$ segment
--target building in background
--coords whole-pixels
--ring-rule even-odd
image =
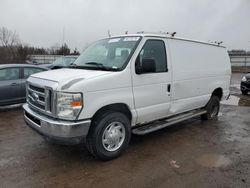
[[[228,51],[229,54],[232,67],[250,67],[250,52],[247,52],[243,50],[231,50],[233,51]]]
[[[28,55],[26,62],[30,64],[50,64],[63,55]]]
[[[249,72],[250,70],[250,51],[246,52],[248,51],[242,50],[231,50],[233,51],[228,51],[231,63],[232,69],[233,71],[240,72]]]

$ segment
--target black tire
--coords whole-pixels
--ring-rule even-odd
[[[207,111],[207,113],[202,115],[201,116],[202,119],[205,120],[209,120],[216,119],[218,115],[220,107],[220,100],[218,96],[212,95],[212,96],[207,104],[205,108]]]
[[[88,150],[95,158],[106,161],[109,160],[116,158],[121,155],[121,154],[128,146],[130,141],[131,133],[131,129],[130,122],[127,116],[119,112],[113,112],[109,111],[102,114],[93,120],[86,142]],[[108,151],[105,147],[103,141],[104,132],[113,122],[114,124],[117,122],[121,123],[124,127],[123,131],[125,134],[125,138],[123,137],[124,138],[122,144],[114,151]]]
[[[243,95],[247,95],[248,93],[249,92],[245,90],[241,90],[241,91]]]

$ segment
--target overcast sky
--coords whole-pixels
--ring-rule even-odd
[[[224,45],[231,49],[243,49],[250,50],[250,0],[166,0],[68,0],[0,0],[0,27],[6,27],[17,32],[22,42],[30,45],[47,48],[56,44],[62,44],[63,40],[63,29],[65,34],[64,40],[72,49],[76,47],[81,51],[86,45],[96,40],[107,36],[107,31],[110,30],[111,35],[118,34],[124,34],[125,30],[130,33],[134,33],[138,31],[177,31],[177,36],[182,37],[207,41],[224,41]]]

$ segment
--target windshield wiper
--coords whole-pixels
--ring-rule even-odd
[[[85,65],[80,65],[74,64],[74,63],[69,66],[72,68],[87,69],[95,69],[109,71],[117,71],[120,69],[109,67],[105,67],[103,64],[95,62],[87,62],[89,63],[85,63]],[[84,66],[86,65],[96,65],[94,66]]]
[[[96,65],[100,65],[103,66],[103,64],[102,63],[92,62],[88,62],[84,64]]]
[[[102,63],[92,62],[88,62],[84,64],[89,65],[94,65],[103,70],[108,70],[106,71],[113,70],[118,70],[116,68],[108,67],[104,66]]]
[[[75,68],[80,66],[76,64],[71,64],[69,67]]]
[[[79,65],[75,64],[72,64],[68,67],[73,68],[80,68],[78,69],[90,68],[87,66]]]
[[[101,63],[93,62],[88,62],[84,64],[91,65],[95,65],[102,68],[108,68],[106,67]]]

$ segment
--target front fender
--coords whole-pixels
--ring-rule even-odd
[[[135,124],[137,115],[134,106],[132,88],[130,87],[126,87],[124,88],[120,88],[108,90],[102,90],[91,92],[84,93],[84,107],[79,117],[79,119],[88,119],[92,118],[97,111],[103,107],[111,104],[122,103],[128,106],[131,112],[132,116],[132,125],[134,125]]]

